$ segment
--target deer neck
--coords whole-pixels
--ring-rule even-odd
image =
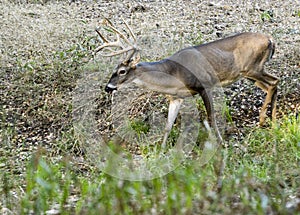
[[[139,86],[145,88],[158,92],[171,95],[182,96],[188,96],[191,94],[189,88],[188,90],[183,81],[179,75],[177,75],[177,72],[170,61],[166,60],[161,60],[163,61],[147,63],[149,62],[138,64],[135,71],[133,82]]]

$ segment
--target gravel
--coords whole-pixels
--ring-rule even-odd
[[[9,128],[13,128],[18,132],[12,136],[1,133],[0,139],[13,143],[12,147],[19,146],[25,143],[35,148],[41,141],[45,147],[54,147],[59,154],[55,141],[64,139],[64,132],[68,131],[72,123],[72,117],[70,105],[72,101],[72,94],[77,76],[83,73],[82,69],[96,61],[103,78],[99,82],[100,113],[106,113],[99,119],[102,124],[109,113],[110,99],[102,90],[111,73],[111,69],[119,58],[107,59],[96,56],[94,60],[90,60],[92,49],[82,61],[72,64],[64,57],[63,50],[69,50],[96,36],[94,29],[98,27],[103,17],[107,17],[121,27],[122,17],[131,25],[138,38],[143,60],[148,61],[159,60],[170,55],[184,47],[211,41],[244,31],[261,32],[272,35],[276,41],[276,52],[271,62],[267,65],[266,70],[281,78],[279,89],[279,117],[288,114],[296,115],[300,110],[299,99],[300,86],[299,82],[300,60],[300,1],[294,1],[186,1],[182,0],[174,1],[156,1],[152,0],[138,1],[79,1],[73,0],[68,2],[50,1],[33,1],[29,3],[22,1],[12,1],[3,0],[0,6],[0,90],[1,100],[0,117],[5,120],[1,122],[1,130],[7,133]],[[258,121],[258,113],[265,95],[247,80],[241,80],[225,89],[231,114],[234,122],[233,127],[240,129],[247,127],[254,127]],[[64,82],[54,82],[58,75],[52,69],[55,56],[59,55],[66,62],[71,64],[60,65],[63,70],[62,77],[66,77]],[[34,87],[26,87],[28,80],[35,83]],[[110,131],[109,124],[102,129]],[[99,69],[86,70],[92,73]],[[33,151],[29,146],[26,150]],[[35,70],[38,64],[40,70]],[[31,110],[36,110],[33,115]],[[40,107],[46,107],[41,111]],[[14,156],[18,154],[17,150]]]

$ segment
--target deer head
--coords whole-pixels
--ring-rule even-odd
[[[107,85],[105,89],[108,93],[116,90],[118,85],[130,80],[130,75],[136,68],[136,66],[140,60],[139,49],[138,51],[136,37],[130,27],[124,19],[123,20],[128,30],[130,35],[133,39],[133,43],[111,23],[111,21],[105,18],[101,24],[106,27],[110,32],[115,32],[117,39],[116,41],[110,41],[103,36],[97,28],[96,31],[103,42],[103,44],[95,49],[95,53],[102,52],[101,56],[108,57],[125,54],[127,56],[117,66],[114,71],[108,85]],[[127,47],[124,47],[126,43]]]

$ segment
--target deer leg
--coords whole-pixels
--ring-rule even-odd
[[[216,122],[212,95],[210,90],[206,90],[204,88],[201,92],[200,90],[200,94],[203,100],[206,110],[208,116],[208,120],[214,131],[217,137],[217,141],[219,145],[223,144],[223,140],[221,136]],[[217,188],[218,192],[221,192],[223,184],[224,168],[225,170],[227,156],[223,154],[223,152],[221,152],[222,158],[221,156],[221,160],[218,163],[217,180]],[[226,152],[226,151],[224,152],[225,154]]]
[[[167,123],[165,127],[165,132],[163,140],[162,147],[165,148],[167,142],[168,136],[171,130],[175,120],[177,116],[181,105],[183,101],[183,99],[174,99],[176,100],[171,99],[170,101],[168,115]]]
[[[276,120],[276,112],[277,96],[277,88],[276,86],[274,93],[273,91],[273,95],[271,101],[271,109],[272,113],[271,118],[272,116],[272,121],[275,122]]]
[[[276,105],[277,91],[277,87],[275,86],[269,86],[268,90],[267,91],[267,95],[264,103],[261,110],[260,117],[260,126],[263,126],[265,121],[267,109],[268,104],[271,104],[271,118],[274,123],[276,119]]]
[[[260,111],[259,120],[259,125],[262,126],[264,125],[265,119],[267,117],[266,113],[267,111],[267,107],[270,102],[271,102],[270,95],[268,92],[269,90],[268,91],[269,86],[261,82],[257,81],[256,80],[255,85],[260,88],[265,92],[267,93],[265,100],[262,107]]]
[[[273,122],[275,122],[276,118],[276,109],[277,89],[277,85],[280,79],[270,74],[261,72],[261,75],[255,77],[256,83],[255,81],[256,86],[257,86],[263,90],[267,93],[264,103],[261,109],[259,122],[260,126],[263,126],[265,121],[267,109],[268,105],[271,104],[272,118]]]
[[[201,98],[202,97],[206,110],[208,118],[208,120],[210,124],[213,128],[215,133],[216,134],[218,143],[221,144],[223,143],[223,140],[221,136],[216,122],[214,109],[213,105],[213,101],[212,97],[211,92],[212,91],[203,89],[200,93]]]
[[[274,123],[276,120],[276,112],[277,96],[277,86],[280,80],[280,79],[275,76],[274,76],[270,74],[268,74],[268,77],[272,80],[272,84],[271,91],[269,94],[271,94],[271,118]]]

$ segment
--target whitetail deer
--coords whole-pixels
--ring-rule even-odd
[[[105,88],[105,91],[112,92],[129,83],[134,83],[158,92],[170,95],[171,97],[167,122],[162,147],[166,145],[167,139],[184,98],[191,95],[199,94],[203,99],[207,114],[209,123],[213,128],[219,141],[222,142],[222,138],[217,127],[213,105],[212,88],[216,86],[222,86],[230,84],[242,77],[253,80],[257,86],[267,93],[265,100],[260,112],[259,121],[260,125],[264,124],[268,105],[271,104],[272,118],[275,121],[276,109],[277,85],[280,79],[264,71],[264,64],[271,58],[274,53],[275,47],[272,37],[259,33],[242,33],[212,42],[183,49],[171,56],[158,62],[146,62],[138,63],[140,59],[140,55],[136,45],[136,38],[131,29],[125,21],[124,22],[135,42],[131,43],[128,38],[114,27],[112,23],[106,19],[104,24],[116,33],[118,40],[115,42],[110,42],[96,29],[104,44],[97,48],[95,52],[104,51],[109,51],[109,54],[101,54],[104,56],[112,56],[127,53],[128,55],[125,60],[118,65]],[[120,41],[121,37],[129,46],[125,48]],[[122,50],[111,49],[116,46]]]

